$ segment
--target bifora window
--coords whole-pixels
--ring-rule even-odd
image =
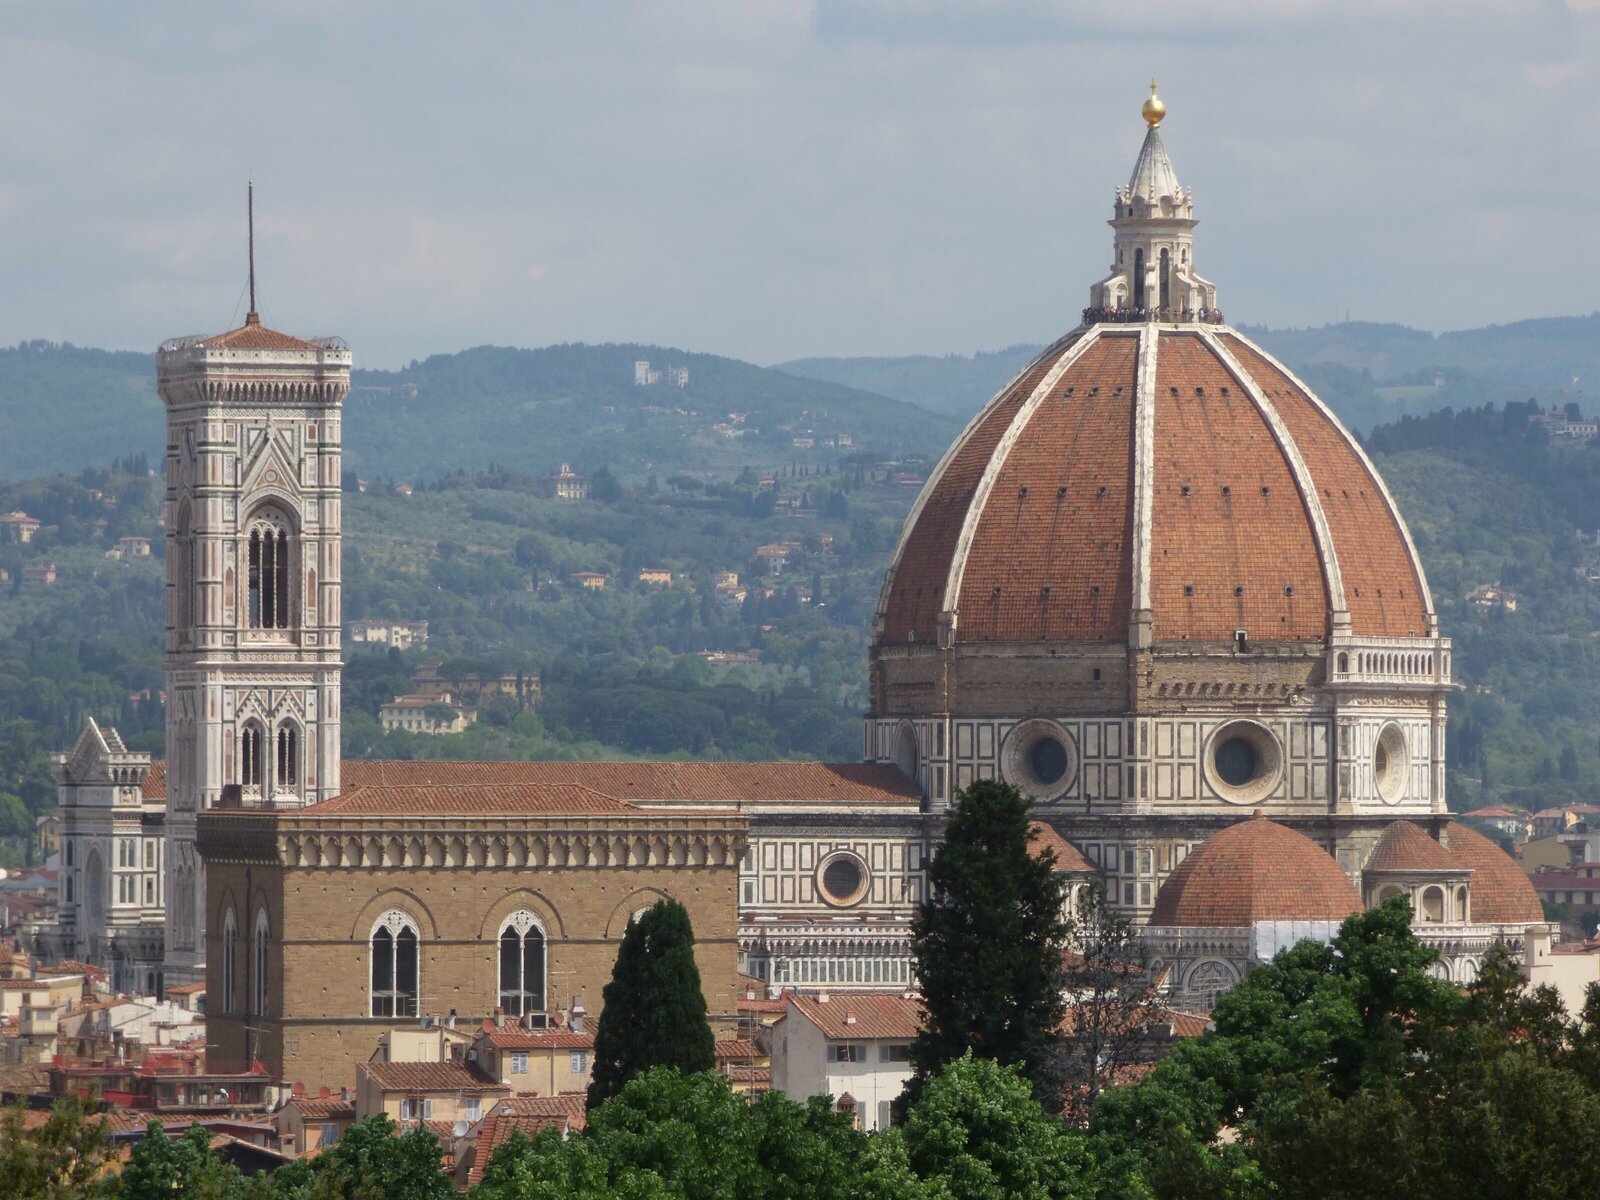
[[[543,1012],[545,1008],[545,935],[534,914],[520,910],[505,921],[499,936],[499,1002],[505,1015],[516,1016]]]
[[[239,781],[243,787],[260,788],[262,780],[262,731],[259,725],[252,723],[246,725],[241,734],[240,741],[240,762]]]
[[[291,544],[287,521],[273,510],[264,510],[251,521],[248,537],[248,623],[251,628],[284,629],[289,626],[290,556]]]
[[[415,920],[402,910],[389,910],[376,922],[371,937],[371,1015],[382,1017],[416,1016],[418,1001],[418,958],[419,936]]]
[[[282,789],[292,788],[297,782],[298,776],[298,730],[291,725],[281,725],[277,733],[275,768],[277,788]]]

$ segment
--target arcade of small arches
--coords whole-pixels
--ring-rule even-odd
[[[534,835],[470,831],[403,836],[391,833],[291,833],[282,840],[284,860],[289,867],[316,868],[397,867],[430,868],[608,868],[682,866],[724,866],[737,864],[745,852],[744,835],[704,835],[650,832],[633,835],[612,831]]]

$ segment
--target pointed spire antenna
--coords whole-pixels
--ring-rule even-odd
[[[247,317],[247,324],[259,324],[259,319],[256,302],[254,248],[253,209],[253,181],[247,181],[247,208],[249,291],[249,311]]]

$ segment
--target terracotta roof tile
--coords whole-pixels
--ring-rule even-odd
[[[166,769],[164,760],[155,760],[151,764],[146,774],[142,788],[142,795],[145,800],[165,799],[167,794],[167,782]]]
[[[1492,841],[1464,825],[1452,823],[1445,832],[1447,848],[1455,861],[1473,870],[1469,886],[1469,910],[1472,921],[1478,923],[1537,924],[1545,921],[1542,905],[1530,879],[1517,864]]]
[[[717,1060],[747,1060],[753,1057],[765,1057],[764,1053],[752,1042],[746,1039],[728,1039],[715,1042],[714,1055]]]
[[[907,997],[898,992],[873,992],[852,991],[831,993],[827,1003],[813,995],[790,995],[791,1011],[808,1018],[829,1040],[909,1039],[915,1036],[920,1027],[923,1009],[920,999]]]
[[[1401,820],[1391,823],[1384,831],[1367,860],[1364,870],[1377,872],[1388,871],[1401,872],[1411,870],[1463,870],[1462,866],[1453,858],[1448,851],[1413,822]]]
[[[896,767],[878,764],[702,762],[478,762],[343,760],[340,784],[347,789],[387,786],[479,786],[489,783],[528,785],[568,784],[590,788],[609,797],[629,802],[733,803],[825,802],[843,804],[915,804],[920,794]]]
[[[200,344],[209,349],[267,350],[315,350],[321,348],[315,343],[267,328],[256,321],[248,321],[245,325],[224,333],[205,338]]]
[[[1042,821],[1034,821],[1029,824],[1033,835],[1031,844],[1036,854],[1048,850],[1053,851],[1055,856],[1055,872],[1074,874],[1098,874],[1098,870],[1074,845],[1048,824]]]
[[[477,1094],[507,1094],[511,1091],[474,1066],[468,1064],[449,1062],[408,1062],[372,1061],[358,1064],[358,1072],[366,1072],[383,1091],[432,1092],[467,1092]]]
[[[1159,344],[1155,388],[1151,554],[1151,599],[1157,641],[1227,641],[1242,627],[1256,640],[1320,640],[1326,636],[1329,608],[1321,561],[1309,515],[1288,462],[1260,411],[1210,347],[1193,334],[1162,334]]]
[[[591,1032],[576,1033],[569,1029],[530,1030],[518,1027],[507,1026],[488,1033],[484,1039],[487,1043],[500,1050],[526,1050],[543,1049],[566,1050],[582,1050],[593,1049],[595,1035]]]
[[[392,814],[447,815],[516,814],[565,816],[590,815],[641,815],[642,810],[587,787],[564,784],[461,784],[430,786],[358,787],[300,811],[302,815],[311,819]]]
[[[1125,638],[1132,599],[1133,407],[1137,384],[1138,338],[1125,335],[1103,335],[1068,368],[1031,416],[1000,467],[971,541],[958,598],[957,641],[1022,640],[1110,641]]]
[[[1354,633],[1359,636],[1424,636],[1427,630],[1419,570],[1380,488],[1349,436],[1280,371],[1243,338],[1231,333],[1222,335],[1225,344],[1250,374],[1278,411],[1315,483],[1336,549]]]
[[[335,1096],[321,1097],[299,1096],[292,1098],[291,1102],[295,1105],[304,1119],[311,1120],[326,1120],[347,1117],[354,1120],[355,1112],[354,1099]]]
[[[495,1151],[518,1131],[531,1139],[547,1128],[569,1129],[566,1117],[555,1115],[526,1115],[505,1113],[486,1116],[479,1123],[469,1152],[472,1156],[466,1182],[470,1188],[479,1183]]]
[[[1061,342],[1044,353],[990,403],[965,433],[940,470],[925,486],[920,508],[886,580],[884,641],[897,645],[910,641],[933,642],[951,562],[970,502],[993,453],[1018,412],[1067,345]]]
[[[568,1121],[573,1132],[581,1132],[586,1124],[586,1096],[581,1091],[550,1096],[526,1096],[514,1095],[498,1102],[491,1112],[533,1116],[561,1117]]]
[[[1259,816],[1248,819],[1212,836],[1189,854],[1160,888],[1148,925],[1155,927],[1247,927],[1257,922],[1281,920],[1337,921],[1362,910],[1355,888],[1328,853],[1304,835]]]

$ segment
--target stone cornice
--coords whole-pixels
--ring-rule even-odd
[[[198,819],[198,850],[208,862],[252,863],[298,869],[381,868],[631,868],[736,867],[748,843],[748,822],[738,815],[674,816],[659,813],[609,814],[603,817],[522,815],[442,816],[418,814],[318,818],[311,809],[277,812],[205,812]]]

